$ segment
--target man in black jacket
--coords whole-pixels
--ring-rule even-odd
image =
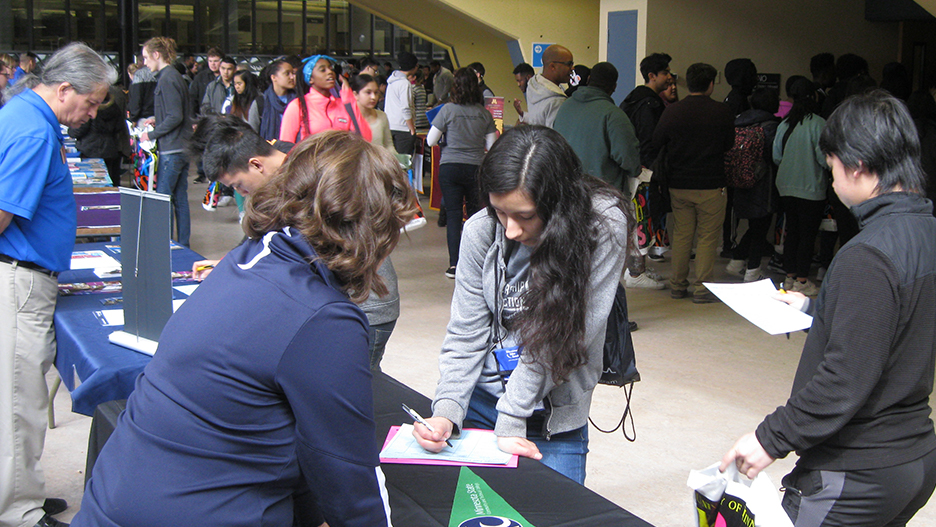
[[[640,144],[640,159],[642,167],[651,168],[658,154],[658,150],[653,145],[653,133],[665,107],[660,94],[676,81],[670,70],[671,57],[664,53],[655,53],[643,58],[639,67],[646,84],[634,88],[620,105],[631,121]],[[651,185],[648,191],[639,188],[637,193],[645,193],[647,203],[643,205],[646,224],[641,223],[651,241],[648,240],[649,247],[648,256],[653,260],[663,261],[663,253],[669,248],[669,240],[664,221],[669,205],[655,186]],[[626,285],[633,287],[646,280],[641,278],[643,274],[634,275],[634,270],[629,270],[630,275],[626,279]]]
[[[791,397],[749,434],[741,438],[722,460],[722,471],[732,462],[751,479],[775,460],[795,450],[800,457],[794,470],[784,478],[783,507],[796,525],[902,526],[925,504],[936,486],[936,440],[928,398],[933,389],[936,354],[936,218],[932,217],[933,204],[924,197],[925,178],[919,164],[920,145],[904,104],[880,90],[845,100],[831,116],[818,143],[832,169],[836,194],[857,218],[862,231],[842,247],[831,264],[814,305],[799,293],[782,294],[777,297],[814,315],[795,377]]]
[[[695,264],[694,303],[709,303],[717,300],[702,284],[712,280],[720,229],[724,218],[726,205],[724,164],[725,154],[734,144],[734,116],[727,105],[711,99],[717,72],[710,64],[699,63],[689,66],[686,75],[689,96],[666,108],[653,134],[654,148],[666,148],[666,175],[674,221],[673,234],[671,294],[674,299],[687,297],[690,254],[694,237],[698,237]]]
[[[642,166],[649,168],[654,162],[657,152],[653,145],[653,133],[665,107],[659,94],[669,86],[674,80],[670,68],[671,57],[664,53],[655,53],[643,58],[639,67],[646,84],[634,88],[620,105],[621,109],[625,111],[633,124],[637,137],[640,143],[640,157]]]

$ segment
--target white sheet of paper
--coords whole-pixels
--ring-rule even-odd
[[[125,322],[123,309],[110,309],[108,310],[95,311],[94,315],[103,326],[122,326]],[[185,302],[185,299],[174,299],[172,302],[173,308],[173,312],[177,311],[180,306]]]
[[[188,296],[190,296],[200,284],[191,284],[189,285],[175,286],[174,289]]]
[[[756,282],[742,283],[703,283],[707,288],[733,310],[758,327],[770,334],[775,335],[807,329],[812,325],[812,317],[784,303],[771,298],[778,291],[770,279],[764,279]]]
[[[453,448],[446,447],[440,453],[431,453],[422,448],[416,441],[412,434],[413,430],[413,424],[403,424],[398,432],[387,446],[380,453],[380,457],[396,459],[431,459],[462,462],[470,462],[488,464],[507,464],[511,459],[511,455],[500,450],[497,446],[497,439],[493,431],[481,430],[462,430],[459,438],[450,438]]]
[[[117,260],[100,250],[92,251],[73,251],[71,259],[71,270],[84,269],[97,269],[104,268],[109,269],[120,268],[120,264]]]

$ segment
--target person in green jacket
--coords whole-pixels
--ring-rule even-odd
[[[819,146],[819,139],[826,122],[819,114],[815,85],[804,77],[793,82],[788,91],[794,102],[790,112],[778,127],[773,146],[773,160],[779,165],[776,182],[785,216],[784,267],[786,274],[784,288],[789,291],[800,292],[807,296],[818,295],[819,288],[808,279],[816,238],[825,208],[829,179],[825,157]]]
[[[627,114],[615,104],[611,96],[617,87],[618,71],[612,63],[600,62],[592,68],[587,86],[580,86],[560,107],[553,126],[573,148],[587,173],[604,180],[620,191],[629,199],[633,198],[637,176],[641,173],[640,144],[633,126]],[[654,278],[646,269],[643,255],[633,254],[627,261],[626,287],[661,289],[665,287],[663,282]]]

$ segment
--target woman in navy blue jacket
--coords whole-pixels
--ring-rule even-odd
[[[162,333],[157,353],[140,377],[115,430],[97,461],[85,491],[82,507],[72,526],[159,526],[182,525],[268,526],[317,525],[322,518],[332,526],[389,526],[389,513],[375,438],[366,316],[351,300],[365,299],[370,291],[385,295],[386,288],[376,271],[398,241],[400,229],[415,213],[413,193],[392,154],[347,132],[326,131],[296,146],[278,173],[254,194],[243,222],[250,240],[231,252],[170,320]],[[303,516],[310,496],[322,517]]]

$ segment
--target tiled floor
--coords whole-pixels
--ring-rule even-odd
[[[619,433],[604,435],[591,428],[586,486],[657,526],[680,527],[693,524],[691,495],[685,483],[690,469],[705,467],[719,460],[739,436],[749,431],[787,398],[805,334],[770,337],[721,304],[695,305],[688,299],[672,301],[668,291],[629,290],[628,297],[632,317],[641,327],[633,336],[642,380],[634,388],[633,401],[637,440],[631,444]],[[403,238],[393,255],[402,297],[402,312],[382,363],[385,371],[431,398],[438,376],[437,355],[445,333],[453,282],[442,275],[447,266],[444,230],[435,226],[436,213],[427,210],[430,225]],[[56,399],[58,428],[48,432],[44,462],[50,496],[66,497],[72,507],[59,518],[69,520],[80,505],[90,418],[71,413],[68,395],[64,388]],[[206,185],[192,184],[189,190],[193,222],[192,249],[210,257],[220,257],[241,240],[235,207],[228,207],[209,214],[199,206]],[[616,424],[624,407],[622,390],[599,385],[594,398],[591,415],[602,428]],[[930,502],[909,525],[918,527],[936,525],[936,504]],[[793,458],[776,462],[767,472],[775,483],[793,466]],[[719,260],[718,280],[730,281],[723,269],[726,260]],[[655,265],[657,271],[667,277],[668,264]]]

